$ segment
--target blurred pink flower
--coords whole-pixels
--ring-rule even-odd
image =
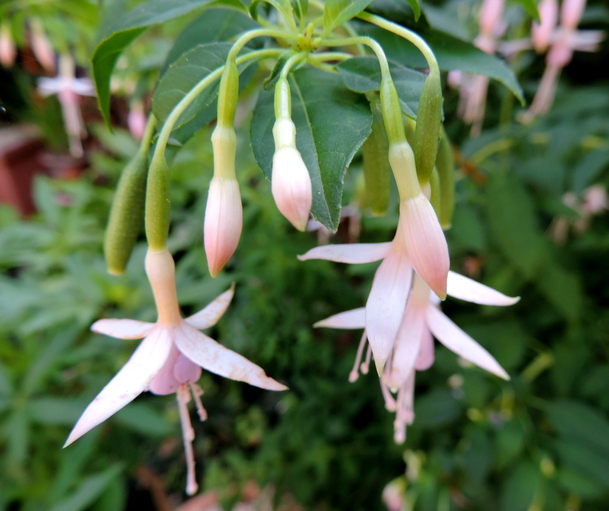
[[[86,133],[80,109],[78,96],[95,96],[93,82],[87,78],[75,78],[75,61],[69,56],[64,54],[60,57],[59,66],[59,74],[53,78],[42,77],[38,80],[38,92],[43,96],[57,95],[62,108],[65,130],[68,135],[71,155],[78,158],[84,155],[81,139]]]
[[[176,392],[181,421],[188,468],[187,493],[194,494],[198,488],[194,471],[194,457],[191,443],[194,437],[187,406],[191,393],[195,400],[200,417],[203,421],[207,416],[200,400],[201,390],[195,383],[199,378],[202,368],[225,377],[270,390],[286,390],[285,386],[266,376],[264,370],[240,355],[226,348],[199,331],[214,326],[226,310],[233,296],[233,289],[228,290],[199,312],[185,319],[180,316],[175,287],[175,269],[172,256],[166,249],[162,251],[149,251],[146,258],[146,269],[154,294],[159,316],[156,324],[127,319],[105,319],[97,321],[91,328],[96,332],[123,339],[144,339],[129,360],[117,374],[103,389],[83,413],[66,441],[67,446],[125,406],[145,390],[162,395]]]
[[[5,67],[11,67],[14,63],[17,55],[17,51],[10,24],[5,20],[0,26],[0,63]]]
[[[51,73],[55,73],[56,70],[55,61],[56,56],[50,41],[45,32],[41,20],[38,18],[32,18],[29,23],[30,25],[30,35],[31,49],[39,63],[41,64],[44,69]]]
[[[540,5],[541,28],[533,32],[533,42],[536,47],[551,44],[546,57],[546,67],[536,94],[529,109],[521,115],[521,121],[527,123],[532,121],[535,116],[547,113],[553,104],[556,87],[561,71],[571,61],[574,51],[597,52],[600,43],[604,38],[604,32],[593,30],[578,31],[577,27],[585,8],[586,0],[564,0],[561,7],[561,25],[549,36],[547,35],[548,27],[555,23],[556,12],[554,8]],[[544,4],[551,4],[550,0],[544,0]]]
[[[439,300],[422,279],[415,274],[413,280],[413,284],[388,361],[380,377],[382,391],[387,409],[396,413],[394,428],[395,441],[402,444],[405,440],[406,426],[414,421],[414,402],[415,372],[430,368],[434,361],[434,337],[459,356],[504,379],[510,379],[507,374],[489,353],[441,312],[438,306]],[[511,305],[517,302],[520,298],[512,298],[459,274],[450,271],[448,278],[448,295],[460,299],[479,304],[503,306]],[[349,381],[354,382],[358,377],[360,368],[364,374],[368,369],[367,361],[360,363],[367,338],[367,317],[365,308],[361,308],[337,314],[315,324],[316,327],[352,329],[365,328],[356,357],[354,366],[349,376]],[[398,393],[395,399],[392,393]]]

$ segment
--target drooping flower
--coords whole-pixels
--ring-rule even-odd
[[[263,369],[199,331],[214,326],[225,311],[233,296],[232,288],[224,293],[199,312],[185,319],[180,315],[175,286],[175,266],[171,255],[167,249],[160,251],[149,251],[146,257],[146,270],[154,295],[159,318],[155,324],[128,319],[103,319],[93,324],[92,331],[124,339],[144,339],[128,361],[85,410],[66,441],[67,446],[125,406],[145,390],[164,395],[176,392],[182,425],[188,470],[187,493],[191,494],[197,491],[194,469],[194,459],[191,443],[194,437],[187,408],[192,393],[202,420],[207,416],[199,399],[202,392],[196,383],[200,376],[202,368],[222,376],[269,390],[285,390],[286,387],[266,375]]]
[[[53,78],[42,77],[38,80],[38,90],[42,96],[57,95],[61,105],[65,129],[69,140],[70,153],[77,159],[84,154],[81,139],[86,133],[81,113],[78,96],[95,96],[93,83],[89,78],[75,78],[75,65],[71,56],[61,55],[59,63],[59,74]]]
[[[9,68],[13,65],[17,56],[17,50],[13,36],[11,26],[7,21],[3,21],[0,25],[0,64],[5,67]]]
[[[438,306],[439,300],[420,277],[414,274],[413,283],[389,359],[380,377],[382,390],[387,410],[397,413],[394,425],[396,443],[405,442],[406,426],[414,421],[414,387],[416,370],[426,370],[434,363],[434,337],[459,356],[504,379],[510,379],[507,374],[490,354],[442,313]],[[448,295],[474,303],[489,305],[505,306],[515,304],[520,299],[509,297],[477,282],[451,271],[448,278]],[[362,357],[367,338],[367,318],[365,309],[361,308],[337,314],[315,324],[316,327],[352,329],[365,328],[358,350],[354,366],[349,376],[351,382],[357,380],[360,371],[367,373],[368,361],[361,362]],[[397,393],[396,399],[391,393]]]

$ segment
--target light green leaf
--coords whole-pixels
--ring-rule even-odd
[[[358,95],[345,88],[340,77],[314,68],[305,68],[296,72],[291,80],[292,94],[292,117],[297,129],[297,146],[310,173],[313,189],[313,203],[312,212],[315,218],[333,232],[338,228],[341,205],[344,174],[353,157],[371,132],[372,115],[363,96]],[[275,120],[272,93],[262,92],[259,98],[251,125],[251,140],[256,160],[267,177],[271,179],[274,145],[272,129]]]
[[[297,18],[304,19],[307,13],[308,9],[308,0],[290,0],[292,8],[296,14]]]
[[[354,17],[366,8],[373,0],[326,0],[324,7],[324,33],[328,34],[335,28]]]
[[[415,21],[418,21],[421,14],[421,9],[420,5],[419,0],[406,0],[413,10],[415,19]]]
[[[365,93],[379,90],[381,81],[380,65],[375,57],[355,57],[339,64],[337,68],[347,88],[357,93]],[[402,112],[412,118],[416,118],[420,94],[425,78],[424,74],[395,62],[390,62],[390,71],[399,95]]]
[[[474,74],[484,75],[495,79],[504,85],[524,104],[522,90],[513,72],[507,64],[497,57],[490,55],[475,47],[471,43],[437,30],[431,29],[423,30],[419,33],[433,50],[441,70],[458,70]],[[426,68],[427,64],[421,53],[411,43],[396,35],[388,32],[380,28],[369,25],[360,25],[359,31],[376,39],[383,47],[388,57],[407,66],[417,68]]]
[[[149,27],[179,17],[211,3],[222,3],[236,7],[243,7],[238,0],[219,2],[211,0],[150,0],[139,4],[133,9],[127,12],[117,12],[117,5],[112,6],[114,10],[111,14],[111,19],[116,21],[107,25],[105,30],[100,34],[99,41],[93,53],[92,60],[92,70],[97,92],[99,107],[107,124],[109,124],[110,78],[115,65],[123,50]]]

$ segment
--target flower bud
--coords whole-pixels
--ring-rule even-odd
[[[449,267],[449,255],[446,240],[435,213],[428,199],[422,193],[416,197],[404,200],[400,204],[400,227],[404,236],[407,252],[417,273],[442,300],[446,297],[446,290]]]
[[[31,20],[31,48],[36,58],[43,68],[50,72],[55,72],[55,53],[39,19],[35,18]]]
[[[586,5],[586,0],[564,0],[562,4],[561,13],[561,25],[568,30],[575,30],[579,23]]]
[[[110,213],[104,241],[104,251],[108,272],[113,275],[122,275],[142,227],[144,215],[144,202],[146,187],[147,164],[145,151],[139,151],[124,169],[118,184]]]
[[[277,119],[273,128],[273,133],[276,149],[273,157],[272,176],[272,192],[276,205],[285,218],[289,220],[296,229],[304,231],[308,221],[312,203],[312,188],[310,176],[300,153],[296,148],[295,139],[295,126],[291,119],[284,117]]]
[[[479,24],[481,33],[488,36],[492,36],[501,16],[504,6],[504,0],[483,0],[480,10]]]
[[[535,50],[539,53],[545,52],[551,42],[552,35],[556,26],[558,15],[558,4],[557,0],[543,0],[539,5],[539,11],[540,23],[533,22],[532,27],[532,40]]]
[[[238,181],[234,178],[214,176],[210,183],[204,223],[204,243],[210,274],[214,277],[219,273],[236,250],[242,230],[242,207]]]
[[[442,120],[442,93],[440,77],[439,73],[430,73],[424,83],[420,98],[413,147],[415,156],[416,170],[420,181],[423,185],[428,182],[435,163],[438,148],[439,136]]]
[[[451,226],[454,207],[454,181],[455,167],[452,148],[449,140],[443,128],[440,134],[440,142],[436,162],[440,184],[440,192],[441,200],[439,217],[440,223],[443,229],[447,229]]]
[[[11,32],[11,28],[8,22],[4,22],[0,27],[0,63],[7,68],[12,66],[16,58],[17,53],[15,43]]]

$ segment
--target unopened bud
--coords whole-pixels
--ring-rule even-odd
[[[564,0],[562,4],[561,13],[561,25],[568,30],[575,30],[579,23],[586,5],[586,0]]]
[[[442,120],[442,93],[440,77],[439,73],[431,73],[425,80],[419,103],[413,148],[415,156],[416,168],[419,180],[423,184],[428,182],[435,163],[438,148],[439,136]]]
[[[147,166],[146,155],[145,151],[139,151],[125,168],[118,183],[110,214],[104,242],[104,251],[108,272],[113,275],[122,275],[127,264],[143,224],[144,212],[144,202],[146,187]]]
[[[444,230],[450,228],[454,209],[454,180],[455,168],[452,148],[449,140],[443,128],[440,134],[440,142],[438,152],[436,159],[436,164],[440,185],[440,192],[441,200],[439,218],[441,226]]]
[[[204,243],[210,274],[214,277],[220,272],[237,248],[242,229],[242,207],[238,181],[234,178],[228,178],[214,175],[210,183],[204,223]]]
[[[534,48],[538,53],[542,53],[547,49],[551,42],[552,35],[556,26],[558,18],[558,4],[557,0],[543,0],[539,5],[539,11],[540,23],[533,22],[532,27],[532,40]]]
[[[0,27],[0,63],[5,67],[11,67],[15,61],[17,53],[15,43],[12,34],[10,25],[8,22],[4,22]]]
[[[483,0],[480,10],[479,24],[481,33],[488,36],[492,36],[499,21],[504,7],[504,0]]]
[[[405,242],[407,251],[412,261],[415,270],[421,278],[425,281],[438,297],[442,299],[446,298],[446,290],[449,267],[449,254],[445,237],[435,212],[428,199],[422,193],[416,197],[401,201],[400,206],[400,225]]]
[[[31,31],[31,49],[39,63],[49,72],[55,72],[55,53],[39,19],[33,18],[30,25]]]

